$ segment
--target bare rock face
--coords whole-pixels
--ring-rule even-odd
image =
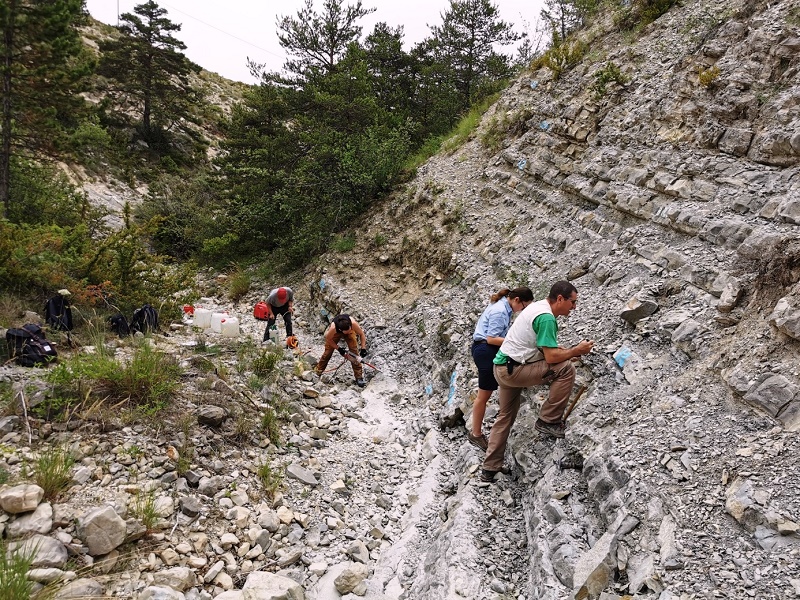
[[[127,423],[100,432],[93,422],[45,423],[19,416],[0,421],[4,441],[2,469],[20,475],[34,445],[68,443],[78,458],[72,485],[55,506],[51,525],[36,487],[0,489],[4,536],[33,533],[38,549],[32,579],[41,583],[70,576],[67,557],[93,564],[104,595],[165,600],[338,598],[342,593],[371,599],[522,598],[787,598],[800,593],[797,559],[800,523],[800,345],[795,241],[800,223],[797,2],[698,1],[679,3],[640,32],[622,34],[610,11],[598,15],[586,35],[592,50],[557,76],[548,68],[522,72],[487,113],[473,138],[450,154],[437,155],[419,168],[417,177],[365,214],[352,252],[327,254],[286,283],[298,290],[297,329],[311,353],[304,358],[285,353],[267,384],[252,376],[233,348],[214,356],[227,380],[187,373],[179,402],[161,424]],[[554,281],[566,278],[578,288],[579,301],[568,317],[559,317],[559,343],[567,347],[594,338],[595,350],[574,363],[584,394],[567,421],[565,439],[552,439],[534,429],[546,386],[524,389],[505,457],[510,473],[485,484],[480,477],[484,455],[466,441],[462,424],[471,422],[477,375],[469,353],[471,333],[492,292],[525,284],[543,299]],[[329,316],[345,311],[355,315],[371,339],[366,389],[354,387],[349,365],[320,379],[310,369]],[[210,296],[201,303],[241,315],[241,335],[260,342],[264,327],[250,316],[252,304],[273,282],[238,303]],[[0,381],[36,391],[30,399],[45,403],[52,387],[0,364]],[[182,323],[157,342],[194,370],[184,351],[193,336]],[[596,94],[597,75],[612,62],[629,78]],[[96,593],[97,581],[77,580],[62,588],[64,596]],[[146,549],[127,566],[119,555],[121,539]],[[498,409],[495,395],[487,407],[483,432],[491,435]],[[498,150],[483,145],[500,134]]]

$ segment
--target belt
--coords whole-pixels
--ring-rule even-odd
[[[487,341],[485,340],[473,340],[473,345],[478,345],[487,343]]]

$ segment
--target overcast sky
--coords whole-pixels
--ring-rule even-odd
[[[168,11],[168,19],[183,26],[176,36],[187,45],[186,56],[207,70],[216,72],[228,78],[249,83],[255,82],[248,72],[246,61],[248,57],[259,63],[267,64],[268,70],[279,71],[287,58],[278,42],[275,25],[278,16],[295,16],[305,0],[156,0],[159,5]],[[383,21],[393,27],[404,25],[406,50],[429,35],[429,25],[440,25],[441,14],[449,5],[449,0],[362,0],[363,7],[375,7],[377,11],[361,20],[363,34],[370,33],[375,23]],[[543,0],[494,0],[502,19],[513,24],[519,33],[535,26]],[[112,25],[117,25],[118,14],[133,12],[133,7],[147,0],[86,0],[87,9],[94,18]],[[315,0],[314,5],[318,11],[321,6],[321,0]]]

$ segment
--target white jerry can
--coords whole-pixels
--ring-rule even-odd
[[[221,321],[221,333],[223,337],[238,337],[239,333],[239,322],[238,318],[234,317],[229,317]]]
[[[211,325],[211,319],[212,311],[208,309],[196,307],[194,311],[193,322],[193,326],[198,327],[204,329],[208,329]]]
[[[214,312],[211,316],[211,321],[210,326],[213,331],[217,333],[221,333],[221,329],[222,321],[228,319],[229,317],[228,313],[224,312]]]

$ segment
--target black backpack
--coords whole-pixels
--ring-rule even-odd
[[[61,295],[56,295],[48,300],[45,305],[44,311],[46,324],[55,330],[66,331],[71,331],[73,327],[71,308],[68,299]]]
[[[130,322],[130,332],[140,332],[144,334],[157,331],[158,327],[158,313],[151,305],[145,304],[140,308],[135,310],[132,318]]]
[[[19,365],[28,367],[40,365],[46,365],[56,360],[57,352],[53,346],[46,338],[41,328],[35,324],[27,324],[20,328],[9,328],[6,333],[6,340],[10,358],[14,358]]]
[[[118,334],[119,337],[125,337],[131,335],[131,330],[127,320],[121,313],[113,316],[109,317],[109,326],[112,331]]]

